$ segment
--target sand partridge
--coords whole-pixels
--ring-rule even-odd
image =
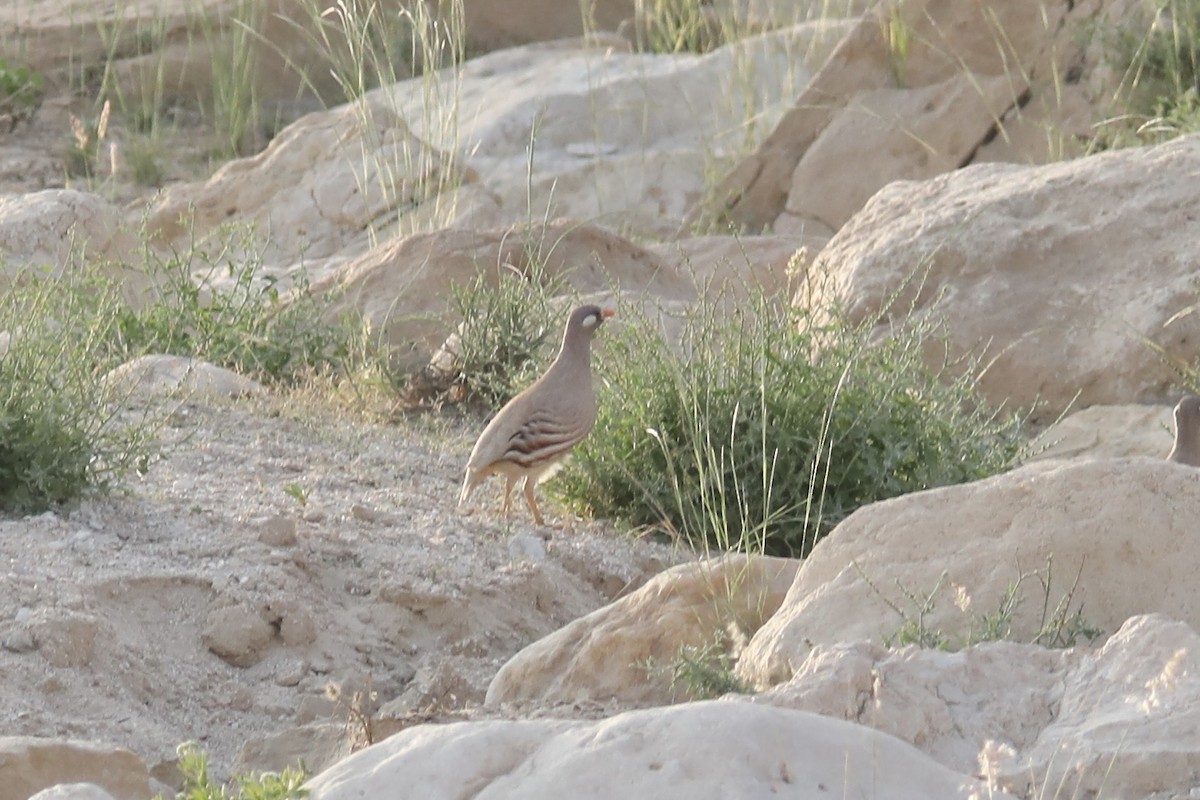
[[[1192,466],[1200,466],[1200,397],[1192,394],[1182,398],[1174,409],[1174,418],[1176,426],[1174,445],[1168,456],[1168,460]]]
[[[534,495],[535,485],[551,476],[571,449],[590,432],[596,422],[597,404],[591,379],[591,340],[603,321],[616,313],[593,305],[586,305],[575,309],[568,319],[559,353],[547,371],[533,384],[506,404],[492,419],[477,440],[469,459],[459,501],[460,507],[480,483],[496,472],[506,478],[503,513],[509,512],[512,491],[517,480],[522,479],[525,499],[537,524],[545,524]]]

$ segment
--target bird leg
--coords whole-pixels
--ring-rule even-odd
[[[502,509],[502,514],[507,518],[510,513],[510,507],[511,495],[515,481],[514,477],[507,475],[505,476],[506,484],[504,494],[504,499]]]
[[[536,524],[541,525],[545,524],[537,504],[534,494],[534,490],[536,483],[526,476],[523,492],[528,505],[533,515]]]

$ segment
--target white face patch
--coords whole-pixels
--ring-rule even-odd
[[[595,326],[598,321],[598,317],[594,314],[590,314],[584,318],[581,325],[585,328],[589,328]]]

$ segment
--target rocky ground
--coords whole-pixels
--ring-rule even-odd
[[[243,745],[258,742],[236,766],[266,768],[281,755],[260,740],[305,723],[348,723],[356,693],[365,692],[361,710],[392,720],[477,706],[493,674],[516,650],[644,582],[678,556],[665,546],[634,539],[608,525],[552,514],[552,528],[534,528],[520,513],[507,522],[483,507],[466,516],[455,512],[457,486],[478,420],[433,418],[383,425],[356,422],[273,401],[180,405],[161,432],[166,458],[114,494],[59,513],[0,520],[0,644],[0,717],[13,721],[6,733],[81,738],[131,748],[151,765],[171,762],[176,744],[194,739],[210,752],[215,774],[229,774]],[[363,733],[350,724],[338,749]]]

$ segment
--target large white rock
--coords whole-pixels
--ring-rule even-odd
[[[892,651],[878,644],[860,641],[816,646],[791,680],[753,697],[756,702],[813,712],[870,726],[910,743],[951,770],[973,774],[989,740],[1020,750],[1031,746],[1054,717],[1067,674],[1083,657],[1077,652],[1009,642],[987,642],[955,653],[911,646]]]
[[[791,559],[729,555],[720,559],[680,565],[664,572],[633,593],[574,622],[520,651],[502,667],[488,688],[487,705],[535,702],[542,705],[590,700],[604,702],[616,699],[628,703],[662,703],[680,699],[681,689],[671,687],[668,675],[648,670],[646,664],[670,665],[684,646],[698,647],[727,636],[731,626],[740,637],[753,633],[779,607],[799,563]]]
[[[1162,457],[1169,453],[1173,443],[1174,427],[1172,407],[1164,405],[1098,405],[1070,414],[1040,433],[1030,445],[1030,460],[1041,460],[1057,458],[1106,458],[1135,456]]]
[[[858,509],[817,545],[804,563],[779,611],[754,635],[738,666],[741,676],[762,687],[789,679],[804,662],[814,645],[861,639],[880,641],[900,629],[905,619],[922,617],[925,628],[964,642],[983,614],[996,614],[1019,574],[1045,569],[1047,558],[1053,559],[1050,587],[1044,594],[1038,578],[1029,576],[1021,585],[1022,600],[1013,613],[1008,638],[1031,641],[1041,626],[1044,600],[1051,613],[1073,589],[1070,611],[1081,610],[1086,621],[1110,634],[1135,614],[1161,612],[1195,626],[1200,624],[1200,591],[1192,577],[1200,572],[1200,550],[1193,546],[1200,512],[1200,474],[1194,469],[1159,460],[1132,458],[1074,462],[1044,461],[978,482],[905,495]],[[933,607],[922,613],[919,605],[933,592]]]
[[[631,712],[602,721],[493,721],[412,727],[343,761],[308,782],[312,800],[345,800],[381,796],[430,800],[469,797],[487,800],[518,798],[529,800],[648,798],[674,800],[865,797],[922,800],[982,796],[984,785],[968,775],[949,770],[903,742],[865,727],[807,713],[742,702],[708,702]]]
[[[1061,159],[1095,131],[1090,126],[1113,105],[1112,69],[1106,69],[1101,48],[1088,48],[1088,31],[1120,26],[1129,3],[1062,0],[1013,0],[1003,3],[965,3],[954,0],[883,0],[862,15],[757,150],[737,164],[717,189],[718,214],[749,230],[797,231],[823,224],[835,229],[875,191],[893,179],[923,177],[983,161],[1045,162]],[[711,210],[699,205],[690,216],[709,217]]]
[[[652,247],[644,246],[598,226],[565,219],[501,229],[479,230],[448,228],[388,241],[343,264],[312,284],[312,291],[328,300],[325,313],[334,321],[346,313],[362,317],[381,342],[390,346],[395,363],[423,363],[450,333],[449,300],[454,286],[464,287],[481,277],[492,288],[504,280],[525,279],[539,270],[580,295],[598,295],[619,286],[625,298],[649,307],[694,301],[701,296],[742,296],[756,287],[769,294],[786,292],[789,285],[789,263],[794,252],[807,244],[818,250],[821,240],[797,237],[696,237]],[[603,303],[612,298],[592,298]]]
[[[994,403],[1040,404],[1051,415],[1074,402],[1079,406],[1175,399],[1177,375],[1170,363],[1190,363],[1200,356],[1200,314],[1190,313],[1196,304],[1195,265],[1200,249],[1191,217],[1200,195],[1194,174],[1200,167],[1200,137],[1183,137],[1158,147],[1114,151],[1083,159],[1035,167],[990,164],[965,169],[922,182],[895,182],[882,189],[823,249],[812,268],[827,282],[815,281],[816,295],[797,296],[797,302],[843,303],[854,320],[872,319],[885,308],[891,316],[932,315],[943,321],[951,355],[978,354],[989,365],[978,388]],[[929,361],[942,365],[941,347],[930,347]]]
[[[173,395],[204,399],[248,397],[264,393],[264,387],[256,381],[232,371],[195,358],[163,354],[147,354],[120,365],[107,373],[104,379],[111,389],[119,394]]]
[[[37,792],[62,784],[95,784],[118,800],[149,800],[151,794],[149,774],[143,762],[131,751],[97,743],[74,740],[8,736],[0,739],[0,800],[26,800]]]
[[[698,199],[714,163],[724,163],[742,143],[770,124],[841,33],[842,24],[813,22],[734,43],[706,55],[632,54],[610,39],[589,47],[576,40],[520,47],[473,59],[460,68],[374,90],[357,103],[309,115],[286,128],[259,155],[227,164],[205,184],[174,185],[162,193],[148,219],[161,242],[185,242],[194,230],[202,240],[227,222],[257,225],[267,268],[282,275],[300,264],[317,273],[390,237],[454,224],[475,230],[564,217],[596,221],[637,234],[674,234],[687,207]]]
[[[1200,637],[1191,626],[1157,615],[1134,617],[1112,637],[1098,654],[1087,657],[1067,675],[1055,718],[1028,749],[1000,763],[1001,784],[1018,795],[1029,796],[1031,790],[1063,797],[1192,797],[1200,769],[1200,748],[1196,744],[1196,733],[1200,728]]]
[[[867,725],[910,743],[945,766],[958,772],[986,775],[994,785],[1021,797],[1180,797],[1193,784],[1200,754],[1194,743],[1200,712],[1200,680],[1196,666],[1200,638],[1191,627],[1161,615],[1134,616],[1100,648],[1051,649],[1012,642],[989,642],[954,653],[913,647],[890,651],[875,643],[859,642],[817,646],[791,680],[755,697],[753,701],[818,713]]]
[[[138,241],[123,226],[121,213],[115,206],[97,195],[66,189],[55,189],[20,195],[0,195],[0,292],[6,292],[24,271],[56,277],[82,269],[90,265],[105,265],[105,271],[123,281],[126,296],[134,300],[148,284],[145,276],[124,264],[134,259]]]

